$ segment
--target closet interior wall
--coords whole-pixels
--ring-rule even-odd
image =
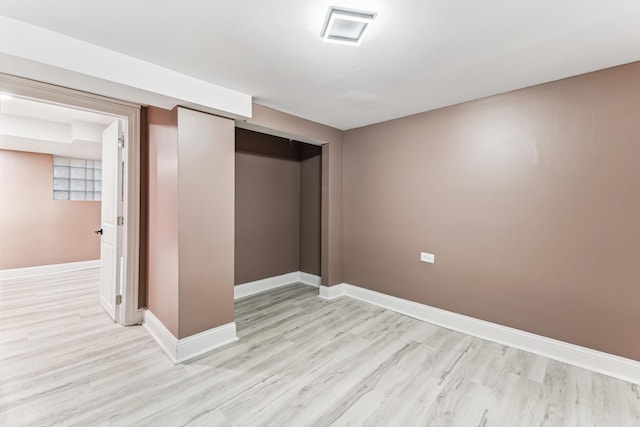
[[[236,128],[235,207],[235,285],[298,271],[320,276],[321,175],[321,147],[247,130]]]

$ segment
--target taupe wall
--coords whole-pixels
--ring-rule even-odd
[[[178,199],[179,233],[179,279],[180,285],[179,338],[186,337],[233,321],[234,241],[234,193],[235,123],[231,120],[179,107],[178,112]]]
[[[178,280],[178,124],[177,109],[169,111],[153,107],[148,107],[148,158],[149,162],[148,195],[148,266],[147,307],[165,326],[174,336],[178,337],[178,299],[179,295]]]
[[[233,321],[234,187],[234,122],[230,120],[181,108],[170,111],[150,107],[148,112],[149,130],[149,190],[148,309],[178,338],[183,338]]]
[[[100,227],[101,221],[100,202],[88,201],[53,201],[52,155],[4,150],[0,150],[0,270],[45,265],[94,260],[100,259],[100,239],[92,232]]]
[[[299,271],[317,275],[321,275],[321,231],[322,169],[321,147],[301,144],[300,177],[300,248]]]
[[[322,284],[328,286],[343,283],[342,270],[343,255],[342,250],[342,183],[342,146],[343,132],[339,130],[262,106],[253,104],[253,117],[247,122],[253,124],[307,138],[310,138],[327,143],[322,146],[322,161],[321,230],[321,268]]]
[[[297,271],[320,275],[320,199],[321,193],[320,172],[321,148],[264,134],[236,128],[235,257],[235,283],[239,284]]]
[[[235,238],[235,285],[288,273],[299,270],[300,212],[300,173],[299,150],[297,144],[284,143],[278,138],[236,128],[236,184],[235,203],[236,209]]]
[[[347,132],[344,137],[344,282],[640,361],[640,341],[636,339],[640,318],[640,265],[638,258],[640,232],[640,62]],[[435,252],[435,265],[419,262],[419,251]]]

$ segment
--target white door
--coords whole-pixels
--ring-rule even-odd
[[[119,119],[103,131],[102,144],[102,191],[101,214],[101,268],[100,303],[115,322],[120,320],[120,306],[116,300],[120,294],[120,267],[121,235],[118,224],[118,218],[121,213],[122,164],[121,151],[119,144],[122,135],[121,124]]]

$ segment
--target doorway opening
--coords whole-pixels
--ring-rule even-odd
[[[17,134],[30,129],[31,135],[3,137],[3,148],[20,152],[36,151],[38,146],[46,146],[44,135],[37,134],[58,131],[59,142],[49,146],[51,160],[52,200],[68,207],[78,202],[93,208],[95,219],[96,201],[100,201],[98,222],[93,229],[98,233],[90,237],[100,240],[100,263],[101,271],[100,302],[113,320],[124,325],[133,325],[142,322],[142,313],[138,306],[139,278],[140,142],[140,106],[78,91],[11,76],[0,74],[0,92],[3,96],[5,105],[14,100],[23,106],[22,114],[13,107],[5,107],[3,134]],[[66,124],[58,114],[70,114]],[[28,244],[38,246],[38,239],[34,237]],[[70,216],[65,222],[71,223],[78,218]],[[66,131],[68,140],[63,141]]]

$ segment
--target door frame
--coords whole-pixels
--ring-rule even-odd
[[[141,105],[76,90],[5,74],[0,73],[0,86],[4,92],[19,96],[96,112],[125,119],[127,123],[125,130],[125,144],[123,154],[124,165],[123,212],[124,221],[123,230],[123,263],[122,304],[119,322],[126,326],[142,323],[143,311],[138,308],[140,253],[140,134],[141,128],[140,115]]]

